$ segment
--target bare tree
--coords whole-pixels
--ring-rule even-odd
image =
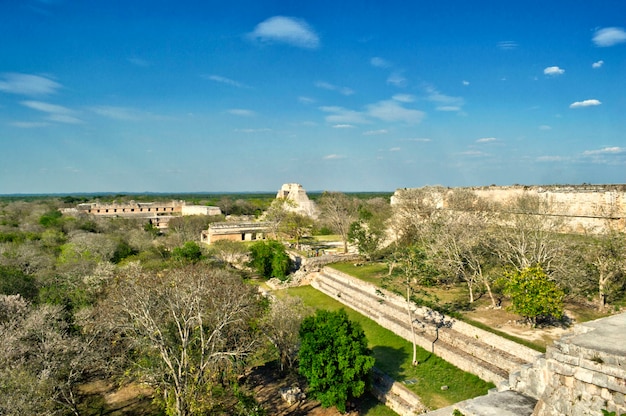
[[[598,310],[604,310],[608,302],[608,298],[612,291],[611,285],[623,289],[626,284],[626,237],[623,233],[610,228],[606,234],[598,236],[595,240],[595,246],[589,250],[590,263],[594,266],[597,278],[598,306]]]
[[[275,299],[271,305],[269,311],[262,321],[263,332],[278,353],[281,372],[288,368],[292,368],[297,357],[299,345],[299,332],[300,326],[304,318],[312,314],[313,310],[305,305],[301,298],[289,296]]]
[[[557,236],[562,227],[562,221],[557,217],[550,214],[548,201],[534,195],[525,195],[510,201],[504,209],[508,210],[495,217],[492,221],[497,225],[494,229],[493,249],[503,262],[520,271],[533,266],[539,265],[550,275],[559,269],[558,263],[559,257],[564,251],[564,246]]]
[[[163,400],[169,413],[182,416],[209,411],[215,403],[211,400],[212,387],[217,383],[227,383],[256,344],[257,336],[251,325],[260,313],[255,289],[243,283],[239,277],[223,270],[197,266],[170,270],[159,274],[143,272],[137,265],[126,269],[111,289],[108,301],[115,312],[114,316],[145,353],[153,356],[155,365],[150,369],[151,380],[163,394]]]
[[[403,239],[409,242],[415,242],[421,240],[424,225],[428,222],[433,214],[439,209],[443,207],[444,190],[440,187],[424,187],[422,188],[416,188],[404,189],[396,191],[392,205],[392,216],[390,222],[390,226],[396,235],[396,240]]]
[[[319,201],[319,206],[321,210],[320,218],[329,224],[330,228],[335,232],[339,234],[343,243],[344,254],[348,252],[348,235],[350,230],[350,226],[358,217],[358,200],[351,198],[344,194],[339,192],[324,192]]]

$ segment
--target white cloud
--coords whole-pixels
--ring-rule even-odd
[[[31,96],[54,94],[62,85],[46,77],[35,75],[16,73],[7,73],[2,75],[2,79],[0,79],[0,92]]]
[[[413,95],[407,94],[396,94],[391,98],[394,100],[399,102],[408,103],[415,101],[415,97]]]
[[[226,77],[221,76],[217,75],[204,75],[203,78],[216,82],[236,87],[241,88],[246,88],[248,87],[244,84]]]
[[[304,96],[300,96],[299,98],[298,96],[298,101],[303,104],[311,104],[315,102],[316,101],[312,98]]]
[[[366,131],[362,134],[366,136],[381,135],[388,134],[388,130],[384,129],[381,129],[377,130],[372,130]]]
[[[136,110],[129,108],[124,107],[106,106],[97,106],[90,109],[98,115],[118,120],[125,120],[132,121],[139,120],[141,117],[140,113]]]
[[[601,104],[600,100],[594,99],[587,99],[589,100],[578,101],[573,103],[568,107],[573,108],[580,108],[592,106],[597,106]]]
[[[393,85],[397,87],[402,87],[406,86],[407,82],[406,78],[399,72],[392,72],[387,79],[387,83]]]
[[[551,126],[547,125],[541,125],[540,127],[539,125],[539,130],[546,131],[551,130],[552,128]]]
[[[402,107],[397,101],[391,100],[387,100],[366,106],[368,110],[367,112],[370,116],[384,121],[391,122],[399,121],[411,124],[416,124],[422,121],[425,115],[425,113],[421,111]]]
[[[405,139],[406,141],[421,142],[429,142],[433,141],[429,138],[408,138],[410,139]]]
[[[320,41],[318,36],[308,23],[301,19],[283,16],[274,16],[258,24],[249,36],[251,38],[262,42],[271,43],[275,42],[288,44],[294,46],[303,48],[314,49],[319,47]]]
[[[396,152],[401,150],[401,148],[399,147],[392,147],[394,148],[390,148],[389,151],[392,152]]]
[[[83,122],[75,116],[76,112],[66,107],[62,106],[39,101],[22,101],[21,104],[29,108],[49,114],[46,118],[47,120],[57,122],[71,124],[78,124]]]
[[[626,32],[624,29],[616,27],[606,27],[608,28],[603,28],[596,31],[593,37],[593,41],[597,47],[609,47],[617,44],[626,42]]]
[[[448,96],[440,92],[435,88],[431,86],[426,86],[427,100],[433,102],[440,104],[444,106],[456,106],[461,107],[464,103],[464,99],[461,97]]]
[[[349,124],[337,124],[332,126],[333,128],[342,129],[350,128],[354,128],[356,126]]]
[[[469,150],[460,153],[461,155],[473,157],[481,157],[488,156],[488,154],[484,152],[480,151],[473,150]]]
[[[598,60],[600,61],[595,62],[592,64],[592,68],[596,69],[602,67],[604,63],[604,61],[602,60]]]
[[[13,122],[9,124],[11,125],[20,128],[36,128],[48,126],[51,124],[44,122]]]
[[[439,106],[435,108],[438,111],[460,111],[461,109],[461,107],[457,106]]]
[[[613,154],[617,154],[626,153],[626,148],[614,146],[615,147],[605,147],[601,149],[591,150],[585,151],[584,150],[583,155],[587,156],[596,155]]]
[[[502,50],[512,50],[517,48],[518,46],[518,44],[514,41],[501,41],[497,43],[497,47]]]
[[[470,84],[470,82],[466,80],[463,80],[462,83],[462,85],[467,86],[471,85]]]
[[[481,138],[476,140],[476,143],[487,143],[497,141],[497,138],[491,137],[487,137],[489,138]]]
[[[335,154],[330,154],[323,157],[324,160],[344,159],[346,157],[341,155]]]
[[[353,90],[347,87],[343,87],[334,85],[324,81],[317,81],[315,84],[316,87],[327,90],[332,91],[336,91],[343,95],[349,96],[350,95],[355,94]]]
[[[382,58],[378,57],[374,57],[370,59],[370,64],[375,67],[380,68],[387,68],[391,66],[389,62]]]
[[[565,71],[565,70],[557,66],[552,66],[544,69],[544,71],[543,71],[545,75],[554,76],[563,74]]]
[[[226,112],[232,115],[248,117],[253,116],[256,114],[254,111],[246,109],[230,109]]]
[[[334,106],[323,106],[319,108],[322,112],[331,113],[331,115],[326,116],[325,119],[328,123],[337,124],[359,124],[368,123],[368,121],[362,112],[346,109],[342,107]]]

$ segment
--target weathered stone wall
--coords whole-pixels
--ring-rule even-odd
[[[626,185],[581,185],[579,186],[511,186],[499,187],[495,186],[464,188],[473,192],[483,200],[500,204],[504,204],[526,195],[538,197],[547,202],[548,211],[536,214],[546,216],[555,216],[561,218],[566,232],[589,233],[598,233],[605,232],[608,224],[616,229],[626,231]],[[431,196],[437,208],[448,208],[446,197],[453,189],[440,187],[431,189]],[[397,189],[391,200],[392,205],[401,199],[407,189]]]
[[[523,369],[520,373],[511,375],[511,388],[517,391],[539,399],[533,414],[537,416],[584,415],[600,415],[602,408],[619,414],[626,414],[626,313],[578,325],[574,328],[574,332],[563,337],[548,348],[545,358],[537,360],[534,365]]]
[[[402,416],[412,416],[423,413],[428,409],[423,404],[418,396],[400,383],[394,380],[374,367],[371,372],[372,384],[370,390],[377,399],[395,412]]]

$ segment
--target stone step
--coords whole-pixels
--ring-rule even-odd
[[[421,339],[420,346],[428,350],[434,347],[438,352],[438,356],[443,351],[454,356],[461,356],[464,362],[469,363],[469,367],[461,369],[475,373],[473,366],[477,365],[483,370],[479,376],[493,382],[498,383],[508,378],[509,373],[527,362],[510,354],[506,351],[495,348],[479,339],[471,337],[457,331],[453,327],[440,329],[438,342],[432,346],[431,342],[436,336],[433,327],[421,332]],[[403,320],[399,320],[395,316],[384,313],[383,308],[379,307],[381,300],[375,293],[369,292],[349,284],[343,280],[322,272],[315,281],[321,290],[379,323],[381,319],[389,320],[394,325],[410,332],[409,325]],[[399,305],[386,304],[387,308],[391,307],[399,314],[407,313]],[[369,302],[359,301],[358,297],[369,299]]]

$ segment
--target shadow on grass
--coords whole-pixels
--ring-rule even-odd
[[[392,378],[397,380],[403,377],[404,370],[401,366],[409,360],[409,354],[404,348],[395,348],[387,346],[375,346],[372,350],[372,354],[376,361],[375,366]]]

